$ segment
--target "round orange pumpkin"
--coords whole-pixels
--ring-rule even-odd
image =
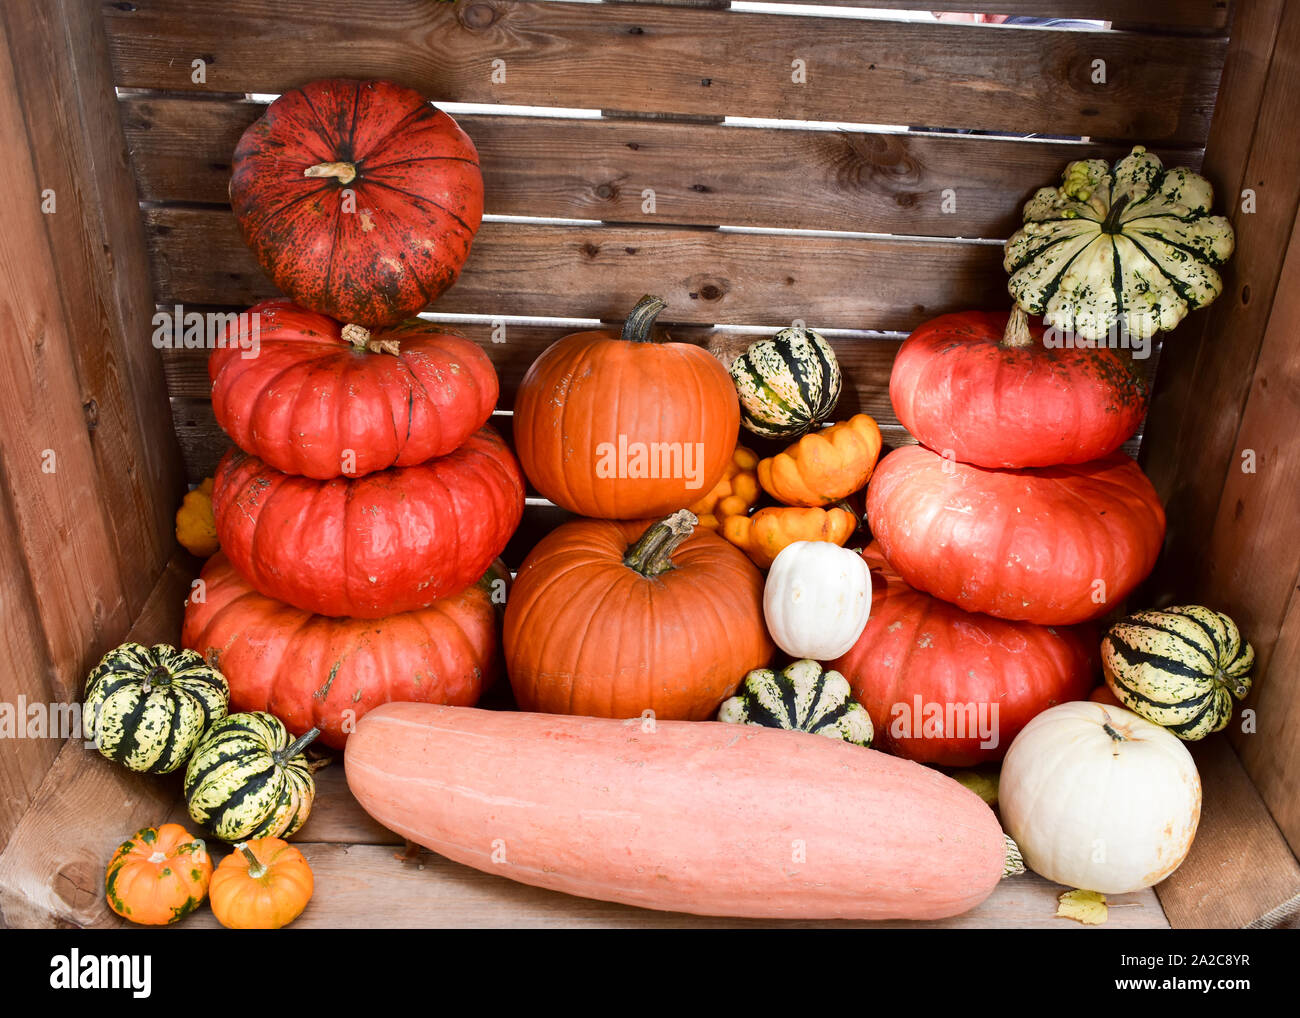
[[[748,672],[769,662],[774,649],[763,622],[763,576],[744,553],[712,532],[695,528],[696,516],[683,509],[659,523],[578,520],[562,525],[541,541],[524,562],[507,601],[504,636],[507,669],[520,710],[619,718],[641,717],[647,710],[663,721],[709,719]]]
[[[173,923],[195,910],[207,896],[213,871],[211,859],[202,840],[194,837],[181,825],[170,823],[159,826],[143,828],[118,847],[106,869],[105,884],[106,901],[115,913],[132,922],[144,925],[164,925]]]
[[[223,926],[234,929],[278,929],[294,921],[302,912],[310,900],[314,890],[314,876],[305,858],[299,850],[281,839],[269,837],[237,844],[233,852],[222,861],[211,880],[211,903],[214,915]]]
[[[573,513],[605,519],[635,519],[660,516],[702,499],[724,474],[736,446],[740,419],[738,399],[729,373],[704,348],[679,342],[654,342],[652,320],[666,306],[660,298],[645,297],[630,314],[620,337],[606,329],[572,334],[556,342],[535,360],[519,387],[514,414],[515,449],[529,479],[542,495]]]

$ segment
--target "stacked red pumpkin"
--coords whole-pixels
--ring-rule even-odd
[[[214,474],[213,509],[222,552],[210,560],[187,607],[182,639],[227,675],[233,710],[268,710],[297,733],[316,726],[324,743],[339,747],[365,710],[393,699],[472,706],[498,669],[497,611],[509,575],[493,566],[523,515],[524,485],[520,467],[488,422],[498,398],[498,381],[492,363],[476,344],[408,317],[456,278],[482,213],[482,186],[474,146],[454,122],[411,90],[381,82],[333,80],[309,84],[281,96],[247,132],[237,148],[230,195],[241,229],[271,277],[296,300],[265,301],[247,312],[258,342],[252,351],[220,343],[209,359],[215,417],[235,443]]]
[[[1146,387],[1117,349],[1053,342],[1018,310],[1009,315],[978,312],[945,315],[917,329],[902,346],[893,367],[889,395],[900,420],[921,444],[895,450],[882,460],[868,487],[867,517],[876,545],[864,552],[877,574],[877,606],[859,643],[834,665],[848,677],[884,739],[901,756],[958,766],[1002,757],[1015,733],[1034,715],[1058,702],[1084,698],[1093,683],[1095,636],[1090,623],[1114,609],[1151,572],[1163,540],[1165,517],[1153,487],[1135,463],[1117,450],[1136,429],[1145,411]],[[978,727],[995,728],[989,739]]]

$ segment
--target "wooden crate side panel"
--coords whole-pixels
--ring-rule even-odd
[[[19,710],[20,697],[28,702],[47,703],[61,699],[61,691],[39,621],[33,586],[19,537],[12,505],[12,495],[0,464],[0,645],[5,649],[0,665],[0,711],[12,711],[7,718],[0,717],[0,725],[8,728],[1,742],[4,760],[0,760],[0,852],[26,810],[62,744],[52,738],[26,738],[26,712]]]
[[[940,126],[1132,139],[1149,143],[1204,140],[1225,48],[1222,39],[852,20],[647,5],[507,2],[500,0],[444,5],[412,0],[388,0],[368,6],[366,33],[358,37],[355,5],[344,0],[283,0],[270,20],[258,0],[233,0],[216,8],[197,0],[146,0],[128,5],[109,2],[103,6],[121,86],[232,93],[277,92],[300,82],[339,74],[401,80],[437,100]],[[806,81],[796,82],[796,60],[805,61]],[[203,60],[204,81],[195,82],[194,60]],[[1104,82],[1096,72],[1096,60],[1105,61]]]
[[[7,366],[0,374],[0,406],[8,426],[0,430],[0,459],[12,499],[13,523],[32,582],[32,600],[64,698],[75,696],[85,667],[129,626],[129,612],[102,486],[90,440],[77,377],[76,340],[63,316],[63,305],[41,206],[41,188],[27,150],[27,131],[19,99],[7,30],[0,24],[0,136],[10,154],[5,218],[6,242],[0,249],[0,330],[8,339]]]
[[[1234,725],[1233,737],[1245,765],[1294,849],[1300,852],[1300,741],[1295,734],[1300,723],[1300,697],[1297,693],[1294,646],[1298,634],[1286,630],[1300,624],[1300,550],[1294,536],[1300,516],[1300,446],[1294,433],[1300,416],[1300,254],[1300,222],[1298,218],[1254,372],[1205,557],[1205,569],[1199,596],[1232,614],[1256,648],[1255,688],[1248,704],[1255,714],[1251,732]]]
[[[1236,252],[1224,272],[1224,293],[1208,310],[1201,312],[1168,337],[1165,347],[1177,350],[1156,380],[1142,461],[1167,508],[1169,521],[1165,552],[1158,570],[1147,586],[1150,601],[1164,603],[1195,588],[1204,579],[1205,551],[1235,448],[1236,435],[1255,368],[1300,199],[1300,146],[1280,142],[1293,137],[1294,110],[1300,101],[1300,7],[1278,3],[1239,4],[1230,64],[1225,75],[1222,106],[1205,154],[1205,170],[1236,230]],[[1254,212],[1243,212],[1242,192],[1249,187],[1254,193]]]
[[[1115,159],[1127,153],[1128,146],[1042,143],[979,137],[765,128],[650,121],[478,115],[456,117],[478,149],[483,169],[486,213],[498,215],[592,219],[624,223],[712,225],[838,230],[928,236],[1006,238],[1019,227],[1021,206],[1037,187],[1054,184],[1069,161],[1085,157]],[[232,155],[241,133],[267,109],[261,103],[131,95],[120,103],[142,201],[226,205]],[[1156,150],[1166,164],[1200,166],[1201,152],[1195,147]]]
[[[77,0],[37,3],[23,1],[6,7],[19,86],[39,185],[54,205],[43,217],[74,352],[81,407],[85,408],[95,462],[122,575],[129,619],[137,614],[174,545],[170,515],[182,489],[179,449],[172,437],[164,381],[150,337],[153,303],[141,221],[112,89],[112,70],[96,11]]]

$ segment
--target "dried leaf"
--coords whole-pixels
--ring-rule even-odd
[[[1098,892],[1086,890],[1071,890],[1060,894],[1057,916],[1074,920],[1086,925],[1099,925],[1104,923],[1109,915],[1105,896]]]

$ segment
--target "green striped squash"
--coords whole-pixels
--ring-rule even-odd
[[[1102,642],[1102,662],[1108,684],[1115,696],[1128,708],[1151,722],[1165,727],[1182,740],[1195,741],[1226,727],[1234,711],[1233,698],[1245,698],[1251,686],[1250,672],[1254,663],[1254,649],[1243,638],[1230,617],[1199,605],[1138,612],[1111,627]]]
[[[757,341],[732,363],[730,372],[738,392],[744,427],[758,435],[771,438],[793,438],[810,431],[829,420],[841,393],[842,374],[834,353],[823,337],[811,329],[790,328],[778,332],[774,337]]]
[[[309,764],[302,751],[320,733],[315,727],[294,741],[283,724],[273,715],[263,712],[236,713],[215,724],[192,755],[184,780],[184,792],[190,816],[213,835],[230,842],[267,837],[288,837],[297,831],[307,819],[314,801],[315,787]]]
[[[724,702],[719,711],[718,720],[726,723],[755,725],[820,734],[860,746],[869,746],[874,736],[874,729],[868,712],[853,699],[850,685],[840,672],[826,669],[816,661],[806,659],[793,662],[780,672],[769,669],[757,669],[748,673],[738,694]]]
[[[226,679],[194,651],[161,644],[150,647],[128,642],[108,652],[87,677],[84,693],[84,731],[105,757],[135,771],[162,774],[171,772],[183,766],[208,729],[227,715],[229,695]]]

